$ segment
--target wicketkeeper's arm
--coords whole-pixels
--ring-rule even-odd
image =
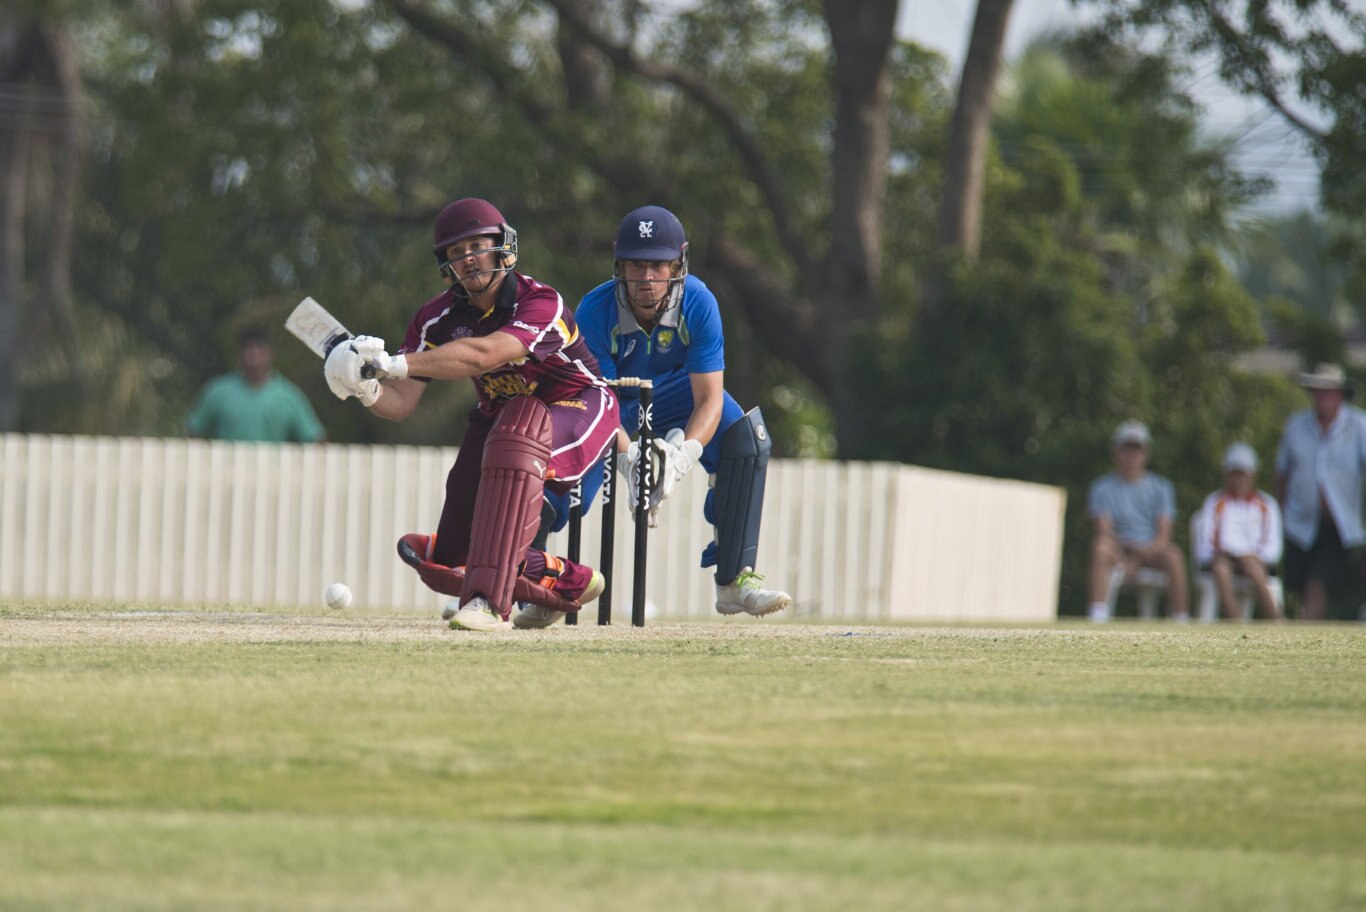
[[[694,404],[693,409],[684,431],[684,436],[688,439],[697,441],[700,445],[705,446],[715,434],[721,418],[724,399],[724,371],[702,373],[691,373],[689,377]]]

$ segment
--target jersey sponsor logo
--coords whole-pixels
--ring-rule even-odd
[[[660,352],[668,352],[674,342],[675,336],[674,331],[670,329],[665,329],[658,332],[655,338],[656,346]]]
[[[561,400],[551,403],[552,406],[561,406],[574,408],[587,411],[587,404],[581,400]]]
[[[541,329],[533,326],[517,319],[516,321],[512,321],[510,325],[534,334],[539,334]]]
[[[633,338],[629,339],[623,352],[623,358],[630,356],[636,345],[636,340]]]
[[[536,387],[535,383],[528,384],[519,374],[487,374],[480,378],[480,385],[485,394],[491,399],[504,398],[511,398],[522,395],[531,395]]]
[[[654,238],[655,221],[651,220],[639,220],[638,227],[639,237],[643,239]]]

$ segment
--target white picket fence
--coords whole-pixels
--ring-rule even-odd
[[[396,555],[395,542],[404,531],[428,531],[436,524],[454,449],[380,446],[235,444],[173,439],[0,435],[0,598],[268,606],[317,605],[328,582],[345,581],[366,609],[436,610],[445,600],[425,588]],[[899,621],[1043,621],[1055,617],[1066,493],[1058,488],[880,463],[775,460],[770,467],[759,563],[770,584],[792,592],[796,604],[786,617],[871,623]],[[701,515],[707,480],[699,471],[662,508],[660,527],[650,532],[647,586],[651,616],[673,619],[711,615],[714,599],[711,572],[699,569],[700,552],[712,535]],[[633,525],[623,502],[617,503],[613,593],[616,623],[629,623]],[[583,522],[583,559],[596,565],[601,544],[597,508]],[[565,533],[551,536],[552,550],[564,554]]]

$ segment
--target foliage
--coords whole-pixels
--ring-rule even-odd
[[[1261,0],[1242,4],[1204,0],[1086,0],[1104,14],[1092,32],[1104,42],[1140,43],[1154,36],[1166,46],[1195,59],[1213,59],[1224,84],[1259,101],[1304,139],[1321,163],[1320,202],[1324,210],[1345,219],[1336,254],[1353,276],[1348,289],[1360,288],[1366,275],[1366,171],[1360,166],[1366,155],[1366,10],[1349,0]]]
[[[1265,317],[1274,323],[1285,345],[1302,353],[1306,361],[1344,361],[1343,328],[1366,321],[1366,293],[1354,292],[1344,251],[1355,245],[1352,221],[1339,217],[1328,217],[1305,211],[1277,218],[1267,219],[1248,228],[1238,249],[1239,278],[1249,293],[1261,302]]]
[[[1199,140],[1192,106],[1176,92],[1165,62],[1135,55],[1089,56],[1049,42],[1029,50],[1011,71],[998,119],[1002,151],[988,194],[988,231],[981,261],[954,274],[947,312],[904,335],[871,340],[869,355],[879,366],[866,391],[900,390],[885,406],[888,434],[878,456],[938,467],[1064,485],[1070,494],[1061,609],[1080,611],[1089,528],[1084,511],[1088,483],[1109,469],[1106,441],[1118,421],[1137,417],[1151,424],[1157,444],[1154,468],[1177,483],[1179,511],[1187,517],[1219,482],[1217,467],[1224,448],[1236,438],[1251,441],[1268,462],[1284,419],[1300,400],[1284,379],[1246,375],[1233,368],[1234,357],[1265,342],[1258,310],[1207,242],[1233,236],[1230,216],[1253,189],[1230,170],[1225,147]]]
[[[314,358],[279,330],[285,314],[304,293],[318,298],[353,329],[397,340],[418,304],[440,289],[428,246],[432,217],[454,195],[493,198],[521,233],[523,267],[574,301],[611,273],[610,243],[621,212],[648,200],[674,207],[690,230],[693,266],[721,299],[729,346],[728,384],[744,404],[764,406],[781,455],[833,455],[837,377],[813,369],[853,306],[824,256],[831,246],[834,63],[822,9],[812,2],[707,0],[667,15],[637,1],[582,5],[614,40],[626,40],[639,58],[677,68],[717,92],[762,151],[791,213],[791,236],[783,235],[735,138],[684,87],[604,64],[585,85],[568,83],[567,34],[549,3],[524,0],[340,3],[330,0],[201,0],[187,16],[182,4],[96,4],[80,22],[91,123],[74,277],[92,388],[85,411],[59,357],[39,354],[25,372],[24,430],[178,434],[189,403],[210,376],[231,369],[235,335],[250,322],[273,328],[280,369],[303,386],[336,441],[442,443],[454,440],[472,396],[462,383],[433,389],[417,419],[391,426],[329,396]],[[1158,433],[1158,469],[1177,479],[1186,511],[1230,438],[1252,438],[1264,456],[1295,397],[1283,381],[1237,374],[1233,356],[1260,343],[1263,315],[1229,275],[1223,258],[1240,249],[1239,212],[1265,185],[1233,168],[1227,140],[1205,137],[1173,54],[1146,52],[1137,40],[1095,36],[1042,42],[1013,63],[998,100],[981,261],[951,274],[947,308],[930,318],[919,312],[919,281],[938,246],[935,220],[954,90],[943,59],[911,44],[895,45],[877,318],[858,326],[852,383],[879,410],[867,439],[839,440],[840,452],[1067,485],[1073,506],[1064,604],[1075,609],[1076,565],[1086,534],[1078,509],[1088,480],[1105,468],[1104,440],[1118,419],[1144,416]],[[1350,142],[1354,55],[1317,45],[1302,69]],[[1283,313],[1277,323],[1319,351],[1335,341]],[[1133,4],[1139,28],[1189,3]],[[1356,179],[1329,168],[1333,199],[1352,200]],[[1336,238],[1360,230],[1351,213]]]

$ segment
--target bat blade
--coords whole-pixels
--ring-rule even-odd
[[[352,334],[334,317],[310,296],[303,299],[286,319],[285,328],[321,358],[326,358],[334,346],[353,337]]]

